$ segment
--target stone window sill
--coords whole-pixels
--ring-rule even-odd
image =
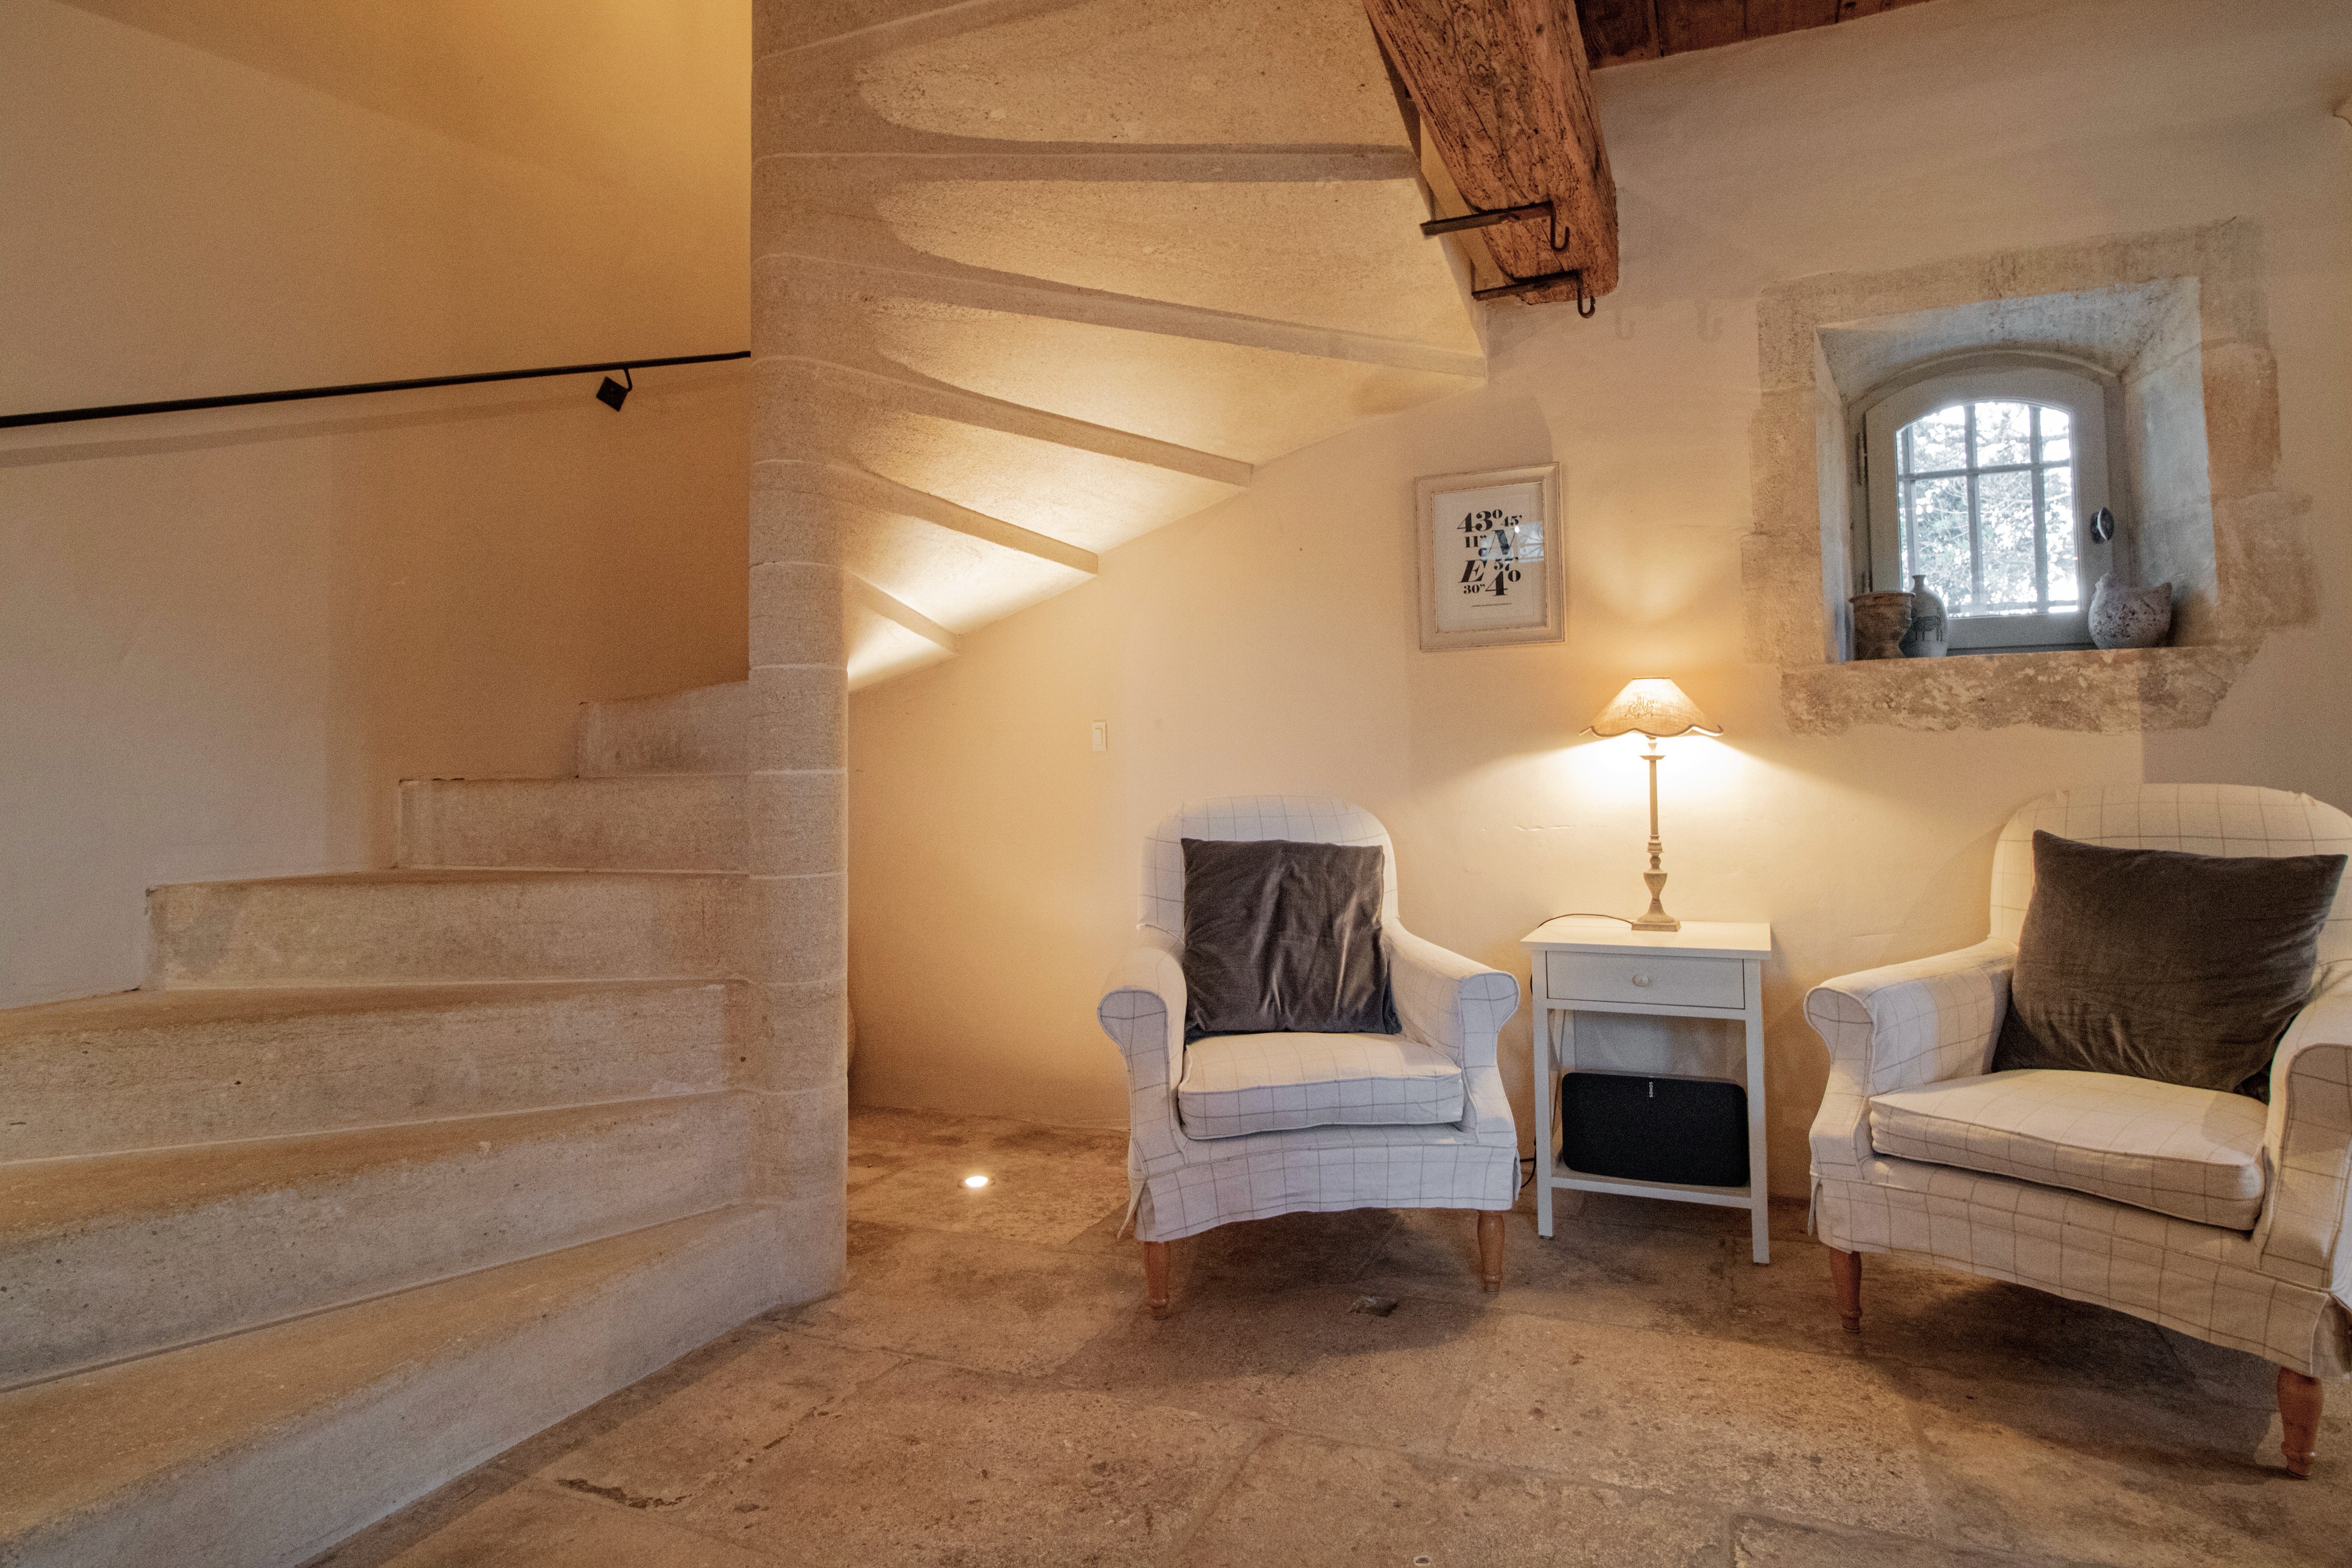
[[[1782,670],[1783,707],[1793,731],[1807,734],[1837,734],[1858,723],[1925,731],[1983,730],[2018,724],[2107,734],[2203,726],[2253,650],[2235,644],[2130,649],[1992,653],[1826,664]]]

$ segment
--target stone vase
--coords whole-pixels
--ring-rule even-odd
[[[2089,611],[2089,628],[2094,644],[2100,649],[2142,648],[2161,645],[2168,635],[2172,618],[2171,586],[2168,583],[2147,587],[2130,586],[2110,571],[2098,580]]]
[[[1910,625],[1899,642],[1903,656],[1912,658],[1942,658],[1948,653],[1948,612],[1944,602],[1928,588],[1923,574],[1912,576]]]
[[[1906,592],[1876,592],[1854,595],[1850,599],[1853,618],[1853,658],[1858,660],[1903,658],[1902,641],[1912,617],[1912,595]]]

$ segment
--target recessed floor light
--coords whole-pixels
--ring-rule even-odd
[[[964,1178],[962,1184],[967,1188],[976,1190],[989,1186],[991,1178],[984,1174],[973,1174]]]

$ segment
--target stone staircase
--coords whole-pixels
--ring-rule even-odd
[[[742,687],[584,710],[579,779],[415,781],[402,786],[398,869],[154,889],[149,989],[0,1014],[0,1564],[289,1564],[761,1310],[829,1286],[782,1246],[748,1147],[753,1104],[736,1079],[744,1036]]]
[[[953,656],[963,634],[1088,580],[1105,551],[1237,493],[1263,464],[1364,421],[1478,384],[1486,366],[1466,252],[1416,232],[1449,185],[1401,110],[1358,0],[890,0],[755,7],[751,681],[583,710],[575,779],[414,781],[403,786],[395,869],[157,888],[150,897],[152,973],[142,992],[0,1013],[0,1566],[290,1564],[763,1309],[829,1289],[842,1266],[844,690]]]
[[[1263,465],[1362,422],[1477,386],[1486,376],[1481,316],[1467,289],[1483,242],[1423,239],[1417,227],[1441,200],[1460,210],[1441,163],[1420,148],[1359,0],[875,0],[856,5],[761,5],[755,23],[753,216],[754,481],[830,521],[848,593],[845,637],[851,689],[953,657],[968,632],[1089,580],[1104,552],[1236,494]]]

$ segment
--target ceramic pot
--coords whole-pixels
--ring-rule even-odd
[[[1923,574],[1912,576],[1910,625],[1899,642],[1902,655],[1912,658],[1942,658],[1948,653],[1948,618],[1946,604],[1928,588]]]
[[[2161,645],[2168,634],[2172,618],[2171,586],[2168,583],[2147,587],[2128,586],[2112,572],[2103,575],[2097,583],[2089,613],[2089,629],[2095,645],[2101,649],[2141,648]]]
[[[1853,657],[1856,660],[1897,658],[1903,656],[1902,640],[1912,616],[1912,595],[1905,592],[1874,592],[1851,597],[1853,619]]]

